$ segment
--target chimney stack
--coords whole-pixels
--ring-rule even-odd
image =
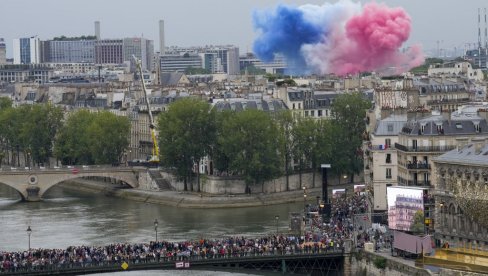
[[[473,143],[474,147],[475,154],[479,154],[481,153],[481,149],[485,146],[485,143],[486,139],[484,138],[474,138],[470,141]]]
[[[100,21],[95,21],[95,32],[96,40],[100,40],[101,39],[100,36]]]
[[[456,138],[457,145],[457,149],[459,153],[465,146],[466,146],[468,142],[468,138],[464,137],[462,138]]]
[[[164,55],[165,53],[165,41],[164,24],[164,20],[160,20],[159,23],[159,37],[160,55]]]

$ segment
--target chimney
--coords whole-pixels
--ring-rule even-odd
[[[447,109],[443,109],[441,112],[441,114],[443,118],[443,120],[448,121],[449,125],[450,124],[451,118],[451,113],[449,109],[445,110]]]
[[[465,146],[466,146],[468,142],[468,138],[464,137],[462,138],[456,138],[457,145],[457,149],[459,153]]]
[[[159,39],[160,55],[164,55],[165,53],[165,45],[164,20],[160,20],[159,23]]]
[[[486,109],[478,109],[477,114],[479,117],[487,121],[488,124],[488,110]]]
[[[480,154],[482,149],[485,145],[486,139],[484,138],[474,138],[470,141],[473,143],[474,147],[475,154]]]
[[[95,35],[97,40],[100,40],[100,21],[95,21]]]

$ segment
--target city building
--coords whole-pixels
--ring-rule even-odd
[[[41,59],[40,40],[37,36],[35,36],[28,38],[19,38],[13,40],[13,54],[14,64],[37,64],[41,63]]]
[[[42,56],[41,61],[44,63],[95,63],[95,40],[88,39],[74,38],[73,39],[63,40],[57,40],[41,41],[41,50]]]
[[[239,58],[239,48],[235,46],[229,45],[225,45],[223,46],[216,46],[194,47],[171,47],[165,51],[167,55],[174,55],[195,54],[201,57],[202,68],[209,70],[209,72],[213,74],[218,73],[224,73],[228,75],[240,75]]]
[[[240,56],[239,61],[240,70],[243,71],[252,66],[256,68],[261,69],[265,71],[265,73],[276,74],[284,74],[287,67],[286,58],[282,55],[275,55],[273,61],[267,62],[263,62],[259,59],[252,53],[247,53],[246,55]]]
[[[486,214],[488,195],[486,188],[488,181],[488,145],[485,138],[481,139],[462,137],[457,140],[456,148],[433,159],[433,166],[435,170],[434,185],[436,208],[436,214],[434,224],[435,236],[438,246],[447,242],[454,247],[465,247],[469,244],[473,247],[488,247],[488,222]],[[485,117],[488,111],[482,111]]]
[[[474,69],[470,63],[465,61],[461,62],[452,62],[448,62],[441,64],[432,64],[428,69],[428,77],[461,77],[474,80],[481,81],[484,79],[484,75],[482,69]]]
[[[369,187],[374,196],[372,205],[374,211],[387,211],[387,187],[393,186],[397,186],[397,151],[394,146],[398,141],[398,135],[407,121],[407,115],[398,114],[392,114],[387,117],[378,121],[374,130],[372,130],[368,141],[365,141],[364,154],[364,173],[366,186]]]
[[[469,91],[466,87],[464,81],[453,81],[441,78],[430,78],[426,79],[415,79],[414,84],[418,90],[419,106],[422,106],[431,110],[446,110],[455,111],[459,107],[475,99],[475,95],[474,91]]]
[[[169,54],[160,56],[160,67],[161,72],[184,72],[190,68],[203,68],[202,59],[200,55],[193,53],[185,53],[183,54]]]
[[[124,62],[123,49],[123,39],[105,39],[103,40],[97,40],[95,43],[95,64],[121,64]]]
[[[43,64],[18,64],[16,65],[0,65],[0,82],[9,82],[7,83],[22,82],[47,83],[52,76],[53,78],[53,69]]]
[[[153,63],[154,47],[153,41],[143,38],[136,37],[134,38],[123,38],[123,46],[122,50],[123,58],[124,62],[132,61],[134,55],[137,59],[141,60],[141,64],[142,70],[146,70],[151,71],[152,69],[151,67]]]

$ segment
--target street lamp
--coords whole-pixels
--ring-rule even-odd
[[[155,241],[157,242],[158,239],[157,236],[158,220],[156,218],[154,222],[155,234]]]
[[[277,215],[275,216],[276,226],[276,233],[278,236],[278,226],[279,216]]]
[[[27,231],[28,237],[28,246],[29,252],[31,247],[30,244],[30,240],[32,231],[30,227],[30,225],[29,225],[26,231]]]

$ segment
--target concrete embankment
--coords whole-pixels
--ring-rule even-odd
[[[122,189],[115,185],[107,183],[78,179],[75,181],[69,181],[62,184],[63,188],[88,192],[102,193],[108,196],[118,197],[141,202],[159,204],[179,207],[192,208],[233,208],[269,205],[299,202],[303,202],[303,191],[299,190],[294,191],[264,194],[238,195],[211,195],[192,192],[164,191],[149,191],[134,189]],[[321,188],[313,188],[307,190],[307,197],[310,203],[315,203],[316,196],[320,195]]]

